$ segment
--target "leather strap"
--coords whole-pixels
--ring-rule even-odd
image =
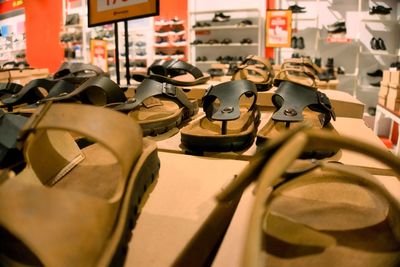
[[[310,87],[291,82],[292,81],[285,81],[280,83],[279,87],[276,92],[272,97],[272,103],[279,109],[273,114],[272,119],[276,121],[295,122],[303,121],[303,117],[302,113],[305,107],[308,107],[312,110],[322,114],[321,122],[325,127],[330,121],[332,117],[335,121],[335,114],[329,99],[325,94]]]
[[[265,67],[267,70],[271,70],[273,69],[271,64],[269,60],[265,58],[255,55],[250,55],[248,56],[247,56],[245,60],[244,60],[242,64],[245,65],[254,65],[252,64],[248,64],[252,61],[255,61],[260,63],[265,66]]]
[[[52,87],[56,84],[58,83],[58,81],[46,79],[36,79],[31,81],[15,94],[12,95],[8,98],[2,100],[3,104],[6,106],[12,106],[22,102],[26,102],[29,104],[35,103],[39,100],[44,97],[39,91],[34,89],[40,88],[38,87],[43,88],[47,91],[49,92]]]
[[[161,95],[169,97],[180,105],[184,105],[192,112],[195,108],[194,103],[190,102],[186,94],[180,88],[170,84],[164,83],[159,82],[151,79],[146,79],[137,87],[135,97],[126,101],[126,102],[116,106],[112,107],[115,111],[116,110],[124,112],[130,111],[142,104],[144,100],[154,96]]]
[[[297,65],[299,66],[293,66],[281,68],[281,69],[277,74],[274,80],[274,84],[275,86],[279,86],[280,82],[285,80],[287,81],[291,81],[296,82],[296,80],[290,79],[290,75],[288,75],[289,72],[293,72],[299,74],[296,76],[307,76],[312,82],[312,83],[311,87],[316,88],[317,88],[317,81],[320,79],[313,72],[309,71],[306,67],[302,65]]]
[[[247,80],[235,80],[215,85],[217,86],[211,86],[207,91],[205,95],[202,99],[203,105],[203,109],[205,112],[208,119],[211,120],[225,121],[234,120],[240,117],[240,113],[239,100],[242,95],[246,95],[246,97],[254,97],[253,102],[248,110],[254,110],[257,99],[257,90],[255,84]],[[219,106],[214,101],[218,99],[219,101]]]
[[[15,83],[10,82],[8,83],[0,83],[0,95],[13,94],[15,94],[19,92],[23,87],[22,85]]]
[[[70,99],[77,98],[84,103],[96,105],[104,105],[109,103],[113,103],[122,102],[126,101],[126,97],[120,87],[110,79],[104,76],[97,76],[90,78],[74,90],[69,92],[65,92],[60,91],[60,95],[55,92],[54,94],[49,94],[49,96],[39,101],[41,103],[51,101],[62,101]]]
[[[47,102],[46,104],[39,106],[37,112],[33,114],[21,130],[19,140],[24,141],[29,135],[40,131],[53,130],[62,130],[75,132],[85,136],[99,143],[110,150],[120,163],[122,167],[122,174],[125,179],[128,175],[132,164],[140,155],[142,151],[142,137],[141,128],[127,116],[111,110],[100,107],[78,104],[54,104]],[[32,167],[33,169],[38,168],[44,168],[38,164]]]
[[[54,75],[54,79],[58,79],[74,77],[79,73],[91,72],[96,74],[97,75],[104,74],[103,70],[96,66],[90,64],[80,63],[76,63],[64,62]]]
[[[157,60],[149,67],[148,74],[152,74],[150,73],[157,74],[163,76],[168,76],[173,77],[180,74],[183,71],[187,73],[189,73],[196,79],[197,79],[204,76],[201,70],[194,66],[186,62],[176,59],[172,59],[174,60]]]

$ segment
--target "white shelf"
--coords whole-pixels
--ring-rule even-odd
[[[199,27],[191,28],[192,31],[199,31],[214,30],[218,30],[235,29],[258,29],[258,25],[239,26],[237,25],[222,25],[220,26],[215,26]]]
[[[235,47],[240,46],[252,46],[257,47],[258,45],[257,43],[245,44],[237,43],[223,44],[218,43],[214,44],[200,44],[194,45],[192,46],[201,47],[227,47],[231,46]]]
[[[396,57],[400,56],[397,54],[399,53],[395,54],[390,53],[386,50],[374,50],[370,51],[362,51],[359,53],[366,55],[376,55],[383,56]]]

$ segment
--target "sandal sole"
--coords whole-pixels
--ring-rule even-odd
[[[115,244],[111,244],[105,251],[109,256],[113,256],[111,260],[104,260],[110,263],[105,266],[123,266],[128,252],[128,244],[132,236],[132,231],[140,214],[140,211],[145,202],[147,196],[152,190],[152,186],[156,180],[160,169],[160,161],[157,154],[156,145],[155,149],[136,163],[137,168],[135,167],[132,173],[136,177],[132,177],[128,186],[133,188],[132,190],[128,190],[124,193],[128,194],[125,198],[123,203],[120,209],[121,211],[116,227],[117,231],[112,238]],[[116,243],[115,240],[119,240]]]

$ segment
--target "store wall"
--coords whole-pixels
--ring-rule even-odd
[[[34,1],[25,1],[26,31],[26,50],[27,60],[32,67],[37,68],[49,68],[50,72],[55,72],[59,67],[64,59],[63,50],[59,41],[62,18],[62,0],[36,0]]]

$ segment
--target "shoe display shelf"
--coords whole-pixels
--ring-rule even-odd
[[[88,63],[90,60],[90,54],[89,39],[90,37],[87,24],[87,10],[86,1],[79,1],[73,2],[64,0],[62,4],[63,4],[63,23],[61,27],[60,36],[60,41],[64,49],[64,61],[75,62]]]
[[[221,10],[199,11],[189,12],[190,38],[190,59],[189,61],[203,71],[207,71],[214,64],[221,63],[216,59],[229,58],[237,62],[224,62],[227,63],[238,63],[239,58],[244,58],[248,55],[253,54],[258,55],[262,55],[263,44],[260,9],[243,9],[237,10],[233,9],[231,10]]]
[[[159,19],[154,21],[154,52],[153,56],[154,60],[161,59],[174,59],[187,60],[187,42],[186,38],[187,34],[185,26],[185,21],[178,18],[179,17],[175,17],[167,20],[165,19]]]
[[[366,74],[378,69],[387,69],[390,64],[399,60],[400,52],[400,25],[399,21],[400,15],[400,9],[397,0],[388,0],[384,2],[366,1],[359,0],[359,10],[360,15],[359,32],[359,60],[358,65],[359,71],[357,79],[358,83],[356,89],[355,95],[361,100],[366,103],[366,108],[376,106],[378,102],[379,86],[373,86],[373,84],[379,84],[381,77],[371,77]],[[371,12],[374,8],[380,9],[391,8],[386,14],[381,13]]]
[[[279,0],[277,9],[292,9],[292,41],[290,47],[275,48],[275,55],[276,61],[280,64],[287,58],[303,56],[308,56],[314,59],[317,55],[317,53],[319,34],[318,26],[319,22],[319,13],[317,10],[316,6],[318,6],[319,0],[315,1],[291,1]],[[293,38],[302,40],[302,45],[300,46],[293,45]]]
[[[0,31],[1,32],[0,39],[0,66],[7,62],[13,61],[17,62],[26,61],[25,56],[26,43],[25,34],[25,29],[23,25],[25,24],[25,15],[23,11],[17,12],[15,16],[5,19],[1,20]]]

